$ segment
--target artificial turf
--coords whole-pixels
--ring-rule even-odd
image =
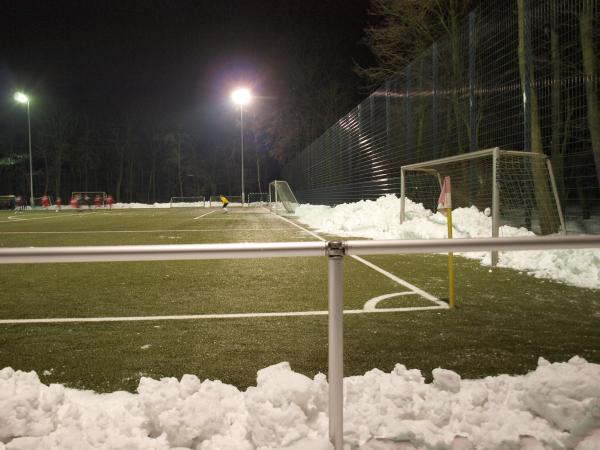
[[[600,363],[600,296],[598,291],[570,287],[506,269],[490,269],[463,258],[456,258],[458,305],[457,309],[345,315],[345,375],[357,375],[376,367],[389,372],[397,362],[429,374],[434,367],[452,368],[468,378],[504,373],[523,373],[534,368],[539,355],[552,360],[565,360],[576,354]],[[134,390],[141,376],[164,377],[193,373],[202,378],[220,379],[242,388],[254,384],[257,369],[285,360],[296,370],[310,376],[327,370],[327,316],[304,316],[86,323],[0,324],[0,367],[37,371],[43,381],[101,391]],[[127,316],[306,311],[327,310],[327,262],[324,258],[311,258],[113,263],[4,265],[0,277],[0,319]],[[272,215],[232,209],[229,215],[207,209],[137,210],[73,213],[32,213],[17,221],[0,213],[0,246],[42,246],[285,241],[314,240],[310,235]],[[365,258],[439,298],[446,297],[446,258],[442,255],[398,255]],[[345,309],[361,309],[367,299],[407,289],[350,258],[345,258]],[[378,308],[432,305],[415,295],[385,299]]]

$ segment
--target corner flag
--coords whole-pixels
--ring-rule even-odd
[[[438,199],[438,203],[437,210],[440,211],[444,209],[452,209],[451,194],[451,180],[449,176],[445,176],[442,188],[440,195]]]

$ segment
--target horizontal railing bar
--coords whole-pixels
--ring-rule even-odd
[[[469,252],[494,250],[503,251],[566,249],[578,249],[600,247],[600,235],[596,236],[566,236],[491,238],[430,239],[426,240],[379,240],[349,241],[344,243],[346,253],[351,255],[413,254],[424,253]]]
[[[266,258],[273,257],[293,257],[326,256],[327,242],[321,242],[305,241],[307,242],[258,243],[206,244],[154,245],[96,246],[65,247],[5,248],[0,249],[0,264],[29,263],[50,263],[130,261],[189,260]]]
[[[29,263],[86,262],[179,260],[238,259],[256,258],[327,256],[328,242],[308,242],[260,243],[205,244],[157,245],[97,246],[69,247],[4,248],[0,249],[0,264]],[[545,237],[479,238],[411,240],[359,240],[342,242],[347,255],[359,255],[406,254],[487,251],[493,250],[505,251],[563,249],[578,249],[600,247],[600,236],[551,236]]]

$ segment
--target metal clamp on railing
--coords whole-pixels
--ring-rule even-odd
[[[345,242],[339,241],[330,241],[327,243],[326,252],[327,256],[332,257],[343,257],[346,253],[346,246]]]

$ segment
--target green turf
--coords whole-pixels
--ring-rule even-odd
[[[466,378],[504,373],[523,373],[534,368],[538,356],[562,361],[576,354],[600,363],[600,296],[598,291],[569,287],[505,269],[488,269],[471,260],[456,258],[458,309],[345,315],[345,375],[361,374],[374,367],[389,371],[397,363],[422,370],[427,376],[435,366],[456,370]],[[327,369],[327,316],[257,318],[95,323],[16,324],[0,326],[0,365],[38,372],[44,382],[61,382],[70,386],[107,391],[136,388],[140,376],[163,377],[193,373],[203,378],[219,379],[243,387],[254,384],[257,369],[285,360],[295,369],[310,376]],[[273,312],[323,310],[327,309],[327,260],[320,258],[112,263],[2,265],[0,319],[68,317],[177,315],[186,314]],[[5,214],[0,214],[0,246],[31,246],[284,241],[314,239],[292,225],[268,214],[250,214],[233,208],[228,216],[219,211],[193,221],[209,209],[140,210],[73,213],[32,213],[16,223]],[[446,297],[446,257],[442,255],[373,256],[366,259],[440,298]],[[345,309],[360,309],[369,298],[407,290],[351,258],[345,258]],[[431,305],[425,299],[412,295],[390,298],[379,303],[380,308]],[[140,231],[144,233],[97,233],[101,231]]]

